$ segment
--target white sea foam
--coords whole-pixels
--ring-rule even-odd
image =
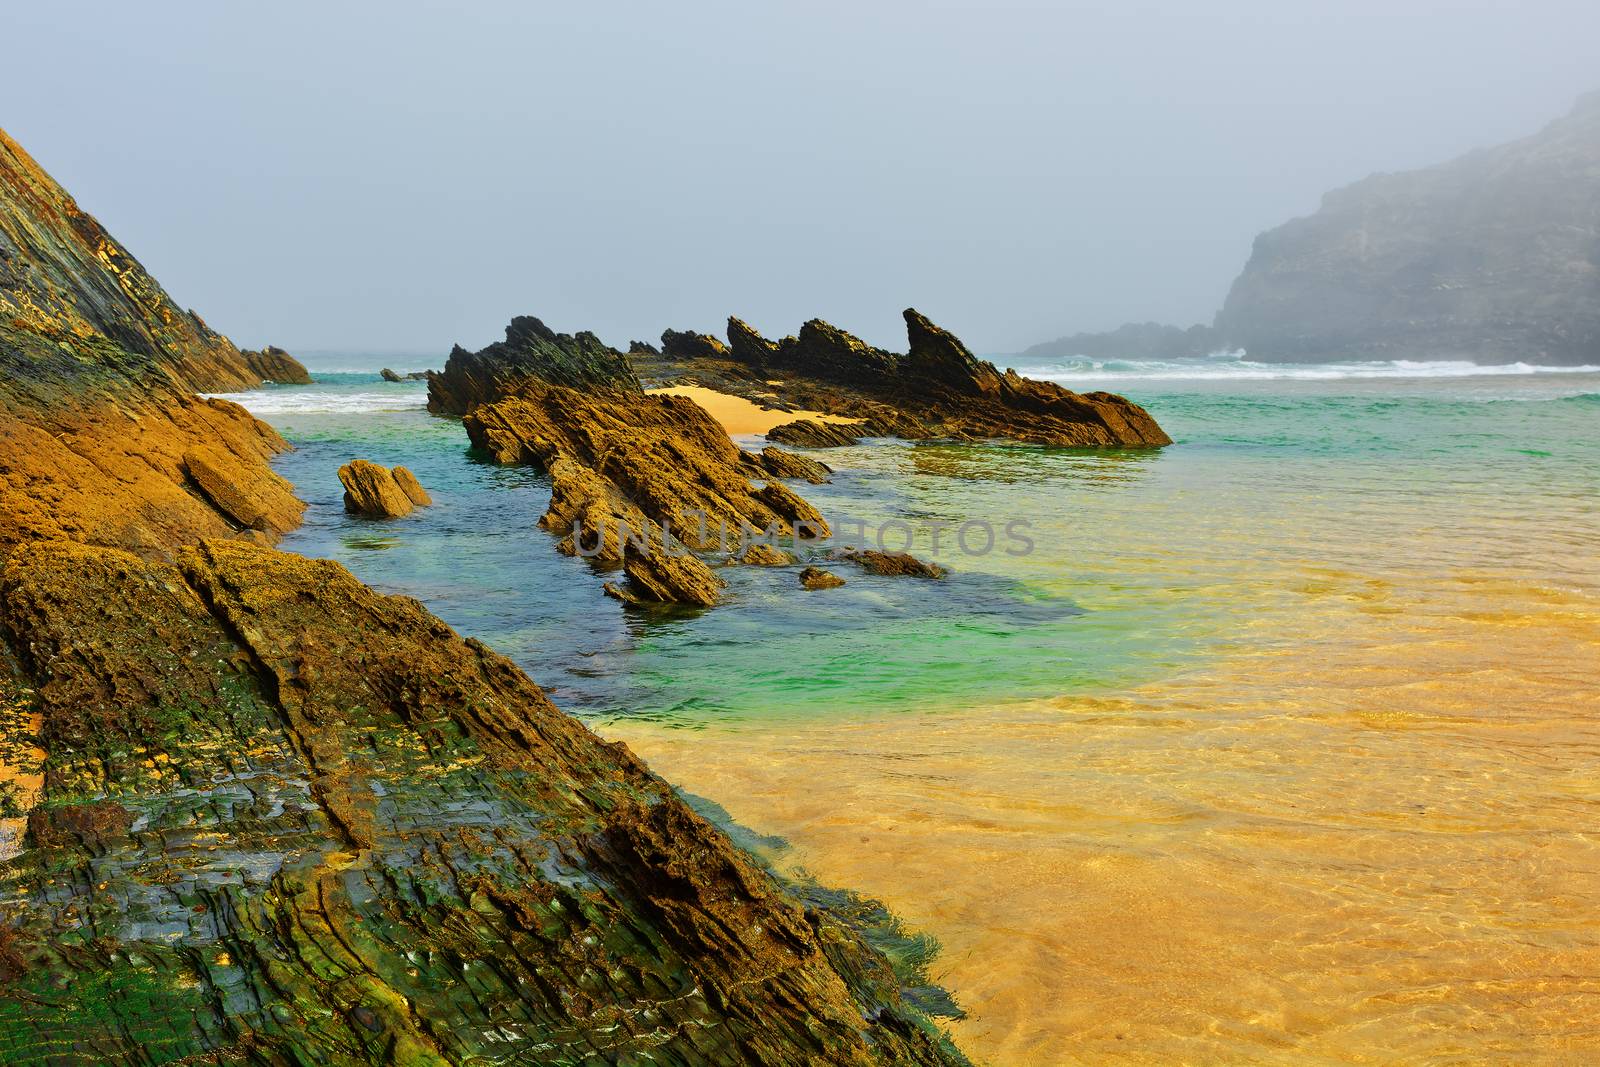
[[[257,416],[320,413],[356,413],[419,410],[426,408],[426,389],[375,391],[347,391],[309,387],[304,389],[288,388],[272,388],[236,393],[209,395],[236,403]]]
[[[1219,355],[1200,359],[1167,361],[1101,360],[1080,359],[1016,368],[1020,374],[1069,384],[1082,381],[1255,380],[1426,379],[1558,374],[1600,374],[1600,366],[1550,366],[1519,362],[1495,365],[1479,364],[1464,360],[1396,360],[1308,364],[1263,363],[1251,361],[1232,355]]]

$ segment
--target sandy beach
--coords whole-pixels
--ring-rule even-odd
[[[677,386],[647,391],[651,393],[676,395],[688,397],[704,408],[733,436],[761,435],[782,424],[804,419],[836,424],[852,424],[860,420],[801,410],[787,411],[762,407],[747,399],[699,386]]]

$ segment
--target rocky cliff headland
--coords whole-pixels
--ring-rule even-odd
[[[735,847],[620,745],[606,744],[558,709],[509,661],[452,631],[412,599],[377,595],[336,565],[278,552],[269,545],[299,519],[300,505],[267,463],[285,442],[237,406],[192,394],[252,385],[269,375],[168,296],[13,143],[0,136],[0,701],[0,760],[38,744],[42,785],[26,802],[24,851],[0,857],[0,1060],[9,1065],[621,1063],[722,1064],[946,1064],[963,1062],[901,994],[902,976],[829,909],[808,904]]]
[[[1108,334],[1084,334],[1035,346],[1023,354],[1030,360],[1074,358],[1168,358],[1243,348],[1251,360],[1311,362],[1382,359],[1469,359],[1484,363],[1600,364],[1600,96],[1599,91],[1582,98],[1569,114],[1529,137],[1421,170],[1372,176],[1326,195],[1318,211],[1260,235],[1212,327],[1126,327]]]

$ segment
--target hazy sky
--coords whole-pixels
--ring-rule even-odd
[[[1375,171],[1410,168],[1534,131],[1599,84],[1600,3],[1238,0],[1045,2],[587,2],[224,4],[12,4],[4,11],[0,123],[124,242],[178,300],[244,345],[428,353],[495,340],[512,314],[535,313],[560,330],[591,328],[612,343],[657,336],[664,326],[717,330],[731,312],[776,335],[818,315],[885,345],[903,347],[899,309],[913,304],[987,353],[1130,320],[1209,321],[1259,231],[1314,208],[1322,192]]]

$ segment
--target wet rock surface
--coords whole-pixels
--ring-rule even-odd
[[[806,566],[798,575],[799,585],[808,590],[819,590],[840,587],[846,584],[846,580],[831,572],[815,566]]]
[[[953,1064],[963,1062],[901,992],[903,977],[834,911],[779,884],[619,744],[607,744],[557,709],[517,667],[437,620],[411,598],[379,596],[336,565],[278,552],[263,544],[298,519],[300,505],[266,464],[284,441],[237,406],[188,395],[216,383],[234,349],[174,308],[93,221],[42,188],[37,168],[18,173],[14,145],[0,141],[0,217],[8,251],[26,246],[38,269],[0,283],[0,732],[0,781],[11,777],[35,733],[43,755],[39,794],[27,797],[25,850],[0,859],[0,1063],[57,1067],[148,1064]]]
[[[638,359],[638,371],[654,384],[687,383],[703,385],[787,410],[813,411],[862,420],[845,430],[822,429],[814,420],[798,420],[774,431],[773,441],[817,448],[854,442],[856,436],[898,436],[912,439],[1007,440],[1062,447],[1146,447],[1172,443],[1145,409],[1117,395],[1101,392],[1077,394],[1052,383],[1027,379],[978,359],[955,337],[910,308],[904,313],[910,346],[904,355],[881,350],[820,319],[805,323],[796,336],[771,342],[738,319],[729,319],[727,357],[679,348],[664,351],[659,359]]]

